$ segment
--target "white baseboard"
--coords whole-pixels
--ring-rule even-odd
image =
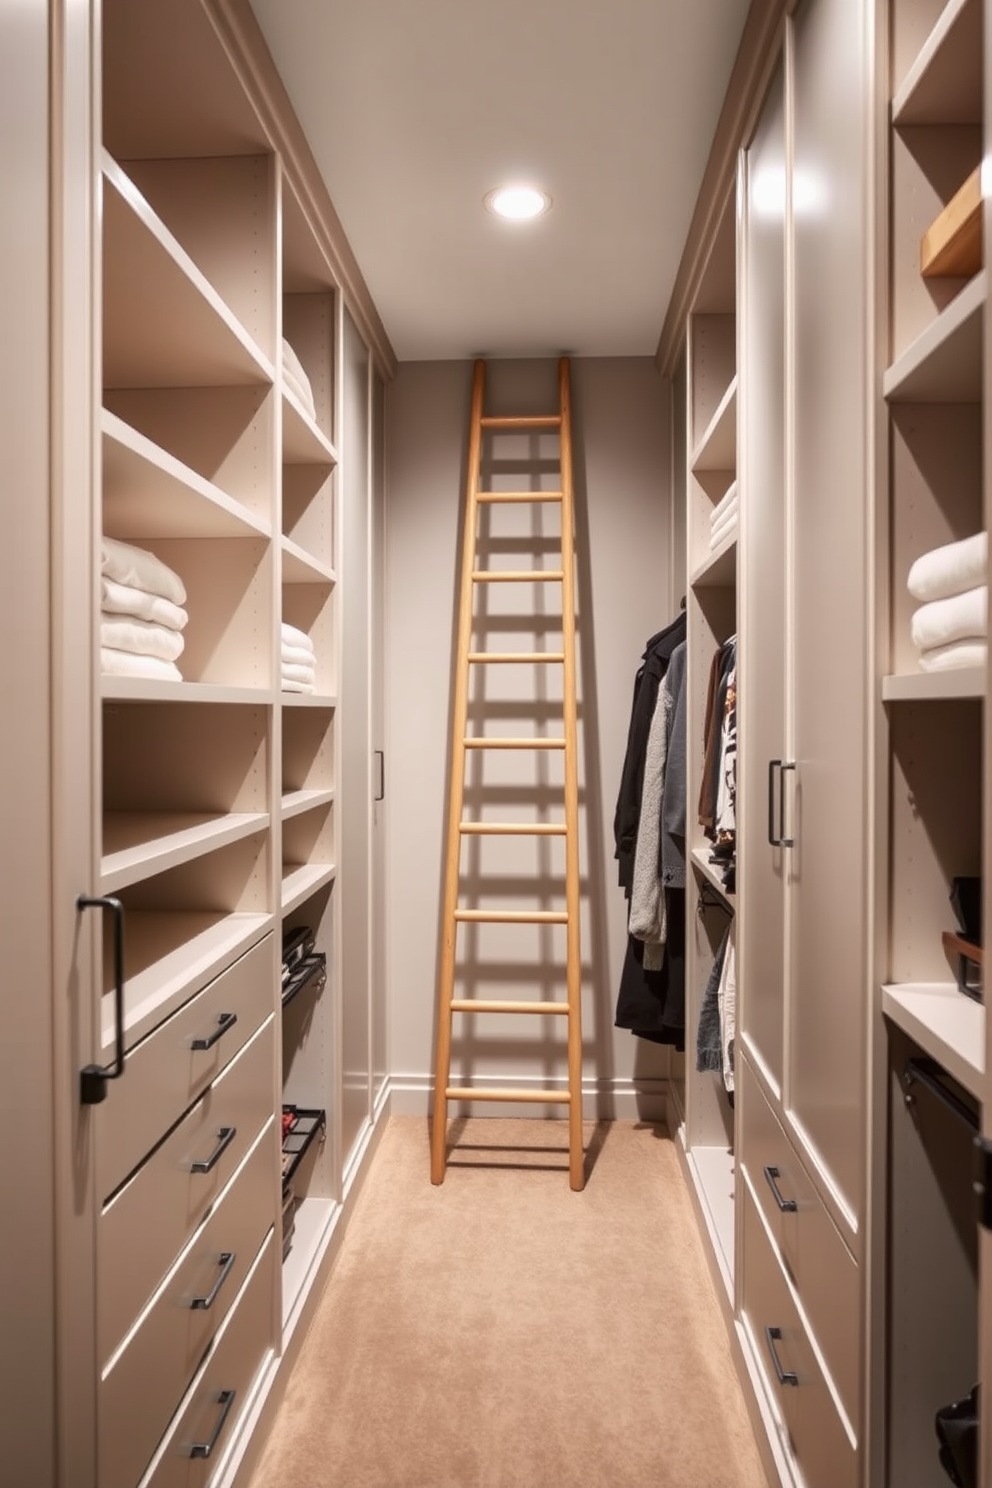
[[[669,1080],[663,1077],[643,1078],[622,1077],[609,1079],[587,1079],[583,1081],[583,1119],[588,1120],[626,1120],[665,1121]],[[566,1077],[546,1079],[534,1076],[487,1076],[460,1082],[464,1085],[479,1084],[489,1088],[534,1089],[534,1103],[472,1102],[449,1102],[449,1117],[465,1115],[564,1119],[568,1108],[559,1103],[542,1103],[539,1096],[544,1089],[567,1090]],[[390,1077],[391,1111],[396,1115],[426,1117],[431,1111],[433,1099],[433,1075],[424,1073],[400,1073]]]

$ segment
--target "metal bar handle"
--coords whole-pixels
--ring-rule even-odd
[[[779,788],[779,808],[780,830],[782,834],[779,839],[780,845],[784,847],[793,847],[796,839],[792,836],[784,837],[785,823],[785,774],[790,771],[796,772],[796,761],[782,761],[780,765]]]
[[[219,1141],[217,1146],[208,1159],[193,1162],[191,1166],[191,1173],[206,1174],[212,1171],[224,1152],[233,1140],[236,1134],[236,1127],[221,1127],[218,1133]]]
[[[776,1345],[782,1338],[781,1328],[776,1327],[766,1327],[764,1331],[767,1346],[772,1359],[779,1385],[784,1386],[798,1387],[799,1379],[796,1373],[784,1370],[778,1355]]]
[[[114,916],[114,985],[115,1055],[113,1063],[107,1066],[89,1064],[80,1072],[80,1098],[83,1105],[98,1104],[105,1099],[107,1081],[123,1076],[125,1065],[124,1028],[124,989],[125,983],[123,937],[124,906],[117,897],[92,897],[80,895],[76,901],[77,910],[97,908],[110,910]]]
[[[906,1063],[903,1076],[904,1096],[907,1105],[912,1105],[914,1098],[911,1087],[917,1082],[926,1087],[956,1118],[973,1131],[979,1129],[979,1120],[975,1113],[937,1078],[940,1067],[934,1060],[911,1058]]]
[[[215,1283],[206,1295],[194,1297],[190,1303],[190,1310],[207,1310],[211,1309],[220,1291],[230,1274],[236,1260],[236,1253],[231,1252],[221,1254],[218,1258],[218,1263],[221,1269]]]
[[[221,1408],[213,1430],[209,1438],[206,1442],[191,1444],[189,1451],[189,1457],[196,1459],[209,1459],[216,1446],[227,1420],[236,1396],[236,1390],[223,1390],[218,1393],[217,1402]]]
[[[384,750],[378,748],[374,753],[378,766],[378,784],[376,793],[374,799],[377,803],[385,799],[385,779]]]
[[[776,769],[781,771],[782,759],[771,759],[768,763],[768,791],[767,796],[768,816],[767,833],[769,845],[774,847],[782,845],[782,839],[775,831],[775,803],[774,778]]]
[[[797,1212],[798,1207],[796,1200],[784,1198],[779,1188],[777,1180],[781,1177],[778,1166],[765,1166],[763,1169],[764,1175],[771,1189],[780,1212]]]
[[[194,1039],[190,1045],[191,1051],[203,1051],[211,1049],[237,1022],[237,1013],[221,1013],[218,1019],[218,1024],[214,1032],[209,1036]]]

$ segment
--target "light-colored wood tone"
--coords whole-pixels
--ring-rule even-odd
[[[735,374],[702,435],[691,457],[692,471],[729,471],[737,469],[737,396],[738,382]]]
[[[570,1093],[545,1090],[499,1089],[480,1087],[448,1087],[445,1092],[447,1100],[549,1104],[570,1104]]]
[[[108,1488],[129,1488],[139,1480],[212,1339],[222,1325],[273,1222],[273,1118],[269,1120],[253,1150],[171,1272],[125,1349],[106,1368],[100,1384],[101,1478]],[[192,1299],[208,1297],[219,1280],[222,1256],[230,1258],[224,1264],[224,1278],[211,1308],[192,1307]]]
[[[504,1000],[456,999],[452,1001],[452,1011],[466,1013],[564,1015],[568,1016],[569,1008],[568,1002],[535,1002]]]
[[[331,789],[302,789],[285,793],[282,798],[281,809],[281,817],[283,821],[308,811],[331,803],[335,797],[335,790]]]
[[[469,923],[566,924],[568,919],[567,911],[525,911],[490,909],[484,910],[456,909],[453,916],[456,921]]]
[[[711,588],[724,588],[736,584],[738,543],[738,535],[736,529],[720,543],[697,567],[690,575],[689,584],[692,589]]]
[[[736,901],[736,894],[728,891],[714,865],[709,862],[708,853],[704,848],[697,847],[692,849],[689,856],[692,864],[702,877],[719,895],[732,908]]]
[[[217,816],[195,813],[162,813],[110,812],[103,819],[103,853],[100,881],[100,894],[114,894],[121,888],[267,829],[270,817],[265,813],[229,813]]]
[[[933,223],[922,239],[920,253],[920,269],[923,277],[971,277],[981,269],[983,260],[982,206],[980,168],[976,168]]]
[[[556,415],[536,415],[532,416],[520,416],[482,417],[482,429],[507,430],[552,429],[561,427],[561,417]]]
[[[526,491],[522,492],[500,491],[479,491],[477,495],[477,501],[481,504],[507,504],[555,503],[562,501],[562,493],[558,491]]]
[[[561,582],[563,578],[562,570],[474,570],[471,579],[476,583],[501,582]]]
[[[986,293],[986,271],[982,270],[916,339],[884,374],[883,387],[886,398],[893,402],[978,402],[981,387],[982,324]]]
[[[565,748],[565,738],[533,738],[519,737],[485,738],[466,737],[462,742],[464,749],[516,749],[560,750]]]
[[[301,904],[314,895],[327,884],[333,881],[337,874],[337,866],[332,863],[315,863],[299,865],[284,864],[282,882],[281,911],[284,917],[289,915]]]
[[[296,584],[302,583],[335,584],[337,575],[332,567],[311,554],[287,537],[281,539],[282,557],[282,570],[284,582]]]
[[[885,984],[882,989],[882,1010],[889,1019],[900,1028],[928,1055],[933,1058],[971,1094],[980,1100],[984,1090],[986,1017],[984,1006],[960,992],[954,983]]]
[[[948,0],[928,37],[924,41],[904,77],[899,82],[891,104],[892,123],[898,127],[928,124],[978,124],[982,118],[982,0]]]
[[[528,824],[493,822],[464,822],[460,823],[460,832],[464,835],[525,835],[529,836],[552,835],[566,836],[566,824],[532,823]]]

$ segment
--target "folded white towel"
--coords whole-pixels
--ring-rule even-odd
[[[104,536],[101,545],[101,574],[121,584],[163,597],[179,607],[186,602],[186,590],[179,576],[151,552]]]
[[[987,586],[983,585],[952,597],[930,602],[914,612],[911,624],[912,643],[920,650],[930,650],[958,640],[985,636],[987,632]]]
[[[737,531],[738,519],[735,511],[727,520],[722,522],[710,532],[710,547],[712,551],[720,546],[725,540]]]
[[[283,664],[307,666],[312,668],[315,664],[315,657],[313,652],[301,647],[295,647],[283,643],[281,650],[281,660]]]
[[[310,414],[311,418],[315,418],[315,407],[310,381],[296,353],[287,340],[282,338],[282,364],[285,381]]]
[[[715,525],[732,505],[736,506],[738,498],[737,482],[734,481],[723,497],[713,509],[710,517],[711,525]]]
[[[157,657],[142,655],[103,646],[100,652],[101,670],[104,675],[133,676],[159,680],[182,681],[182,676],[175,664]]]
[[[711,533],[724,528],[736,521],[738,516],[738,504],[735,502],[726,508],[717,521],[711,521],[710,526]]]
[[[183,651],[185,642],[182,633],[138,619],[119,617],[101,618],[101,645],[121,651],[131,652],[138,655],[157,657],[168,662],[175,662]]]
[[[114,580],[103,577],[101,581],[101,608],[104,613],[130,616],[164,626],[169,629],[180,631],[184,629],[188,621],[187,611],[168,600],[140,589],[118,583]]]
[[[297,682],[314,684],[316,680],[316,671],[313,665],[306,666],[289,664],[284,662],[281,666],[281,675],[283,682],[288,680]]]
[[[312,682],[301,682],[283,678],[281,685],[281,691],[305,694],[314,694],[316,685]]]
[[[305,649],[310,655],[314,655],[314,645],[309,635],[303,631],[283,622],[281,626],[281,638],[282,644]]]
[[[987,641],[977,638],[967,638],[942,646],[921,652],[918,659],[920,668],[926,672],[936,672],[965,667],[985,665],[987,657]]]
[[[987,533],[983,531],[971,537],[935,549],[916,560],[909,571],[907,586],[911,595],[924,603],[954,596],[987,583]]]

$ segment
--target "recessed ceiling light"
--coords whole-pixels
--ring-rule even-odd
[[[532,186],[517,185],[495,189],[484,198],[487,209],[499,216],[512,221],[523,221],[533,219],[546,213],[552,205],[551,196]]]

